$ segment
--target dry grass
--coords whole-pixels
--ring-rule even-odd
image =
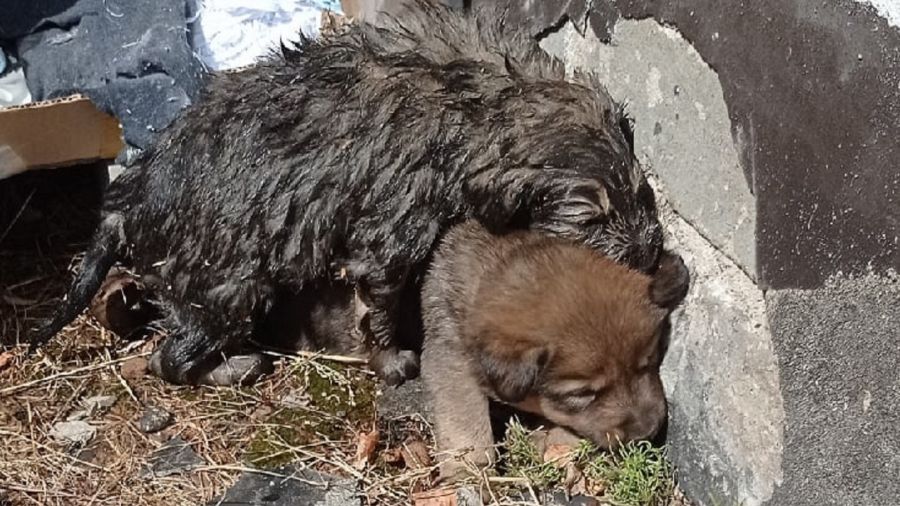
[[[120,373],[120,359],[145,353],[152,342],[130,351],[116,350],[110,336],[85,316],[65,331],[46,352],[27,359],[22,356],[23,346],[15,350],[14,360],[0,371],[0,438],[0,484],[14,504],[134,504],[138,505],[197,504],[218,497],[246,468],[295,462],[335,474],[355,478],[363,485],[369,503],[396,504],[407,501],[410,492],[430,485],[431,468],[412,470],[382,462],[377,456],[402,444],[407,437],[420,437],[430,444],[430,428],[424,421],[412,419],[378,420],[374,412],[375,384],[370,375],[359,369],[308,356],[280,362],[277,373],[255,386],[238,388],[176,387],[149,376],[126,380]],[[80,407],[80,400],[97,395],[116,395],[117,401],[110,410],[87,419],[97,430],[95,438],[83,448],[58,442],[49,434],[52,427]],[[145,480],[140,473],[156,449],[176,435],[188,442],[205,463],[187,473]],[[175,423],[158,434],[147,435],[137,429],[137,420],[145,407],[153,405],[174,413]],[[374,462],[361,470],[355,467],[357,435],[376,429],[383,435]]]

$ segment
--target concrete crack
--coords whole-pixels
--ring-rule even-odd
[[[583,37],[586,33],[589,23],[589,17],[594,4],[594,0],[588,0],[582,13],[578,16],[574,16],[570,13],[569,6],[565,10],[555,22],[540,30],[535,36],[536,41],[540,42],[545,38],[550,35],[557,32],[570,22],[575,30]]]
[[[657,197],[658,208],[665,213],[669,213],[684,223],[697,233],[712,249],[719,253],[733,266],[737,269],[753,284],[759,288],[759,284],[753,275],[731,254],[725,251],[719,246],[692,221],[679,212],[669,200],[666,196],[662,183],[654,176],[650,173],[646,174],[649,183]]]
[[[573,21],[573,25],[576,31],[583,37],[584,37],[586,33],[589,26],[589,20],[594,4],[594,0],[588,0],[585,10],[582,16],[581,25],[580,29]]]
[[[539,42],[548,36],[560,30],[570,21],[570,17],[568,13],[563,13],[559,19],[554,23],[544,28],[535,35],[535,39]]]

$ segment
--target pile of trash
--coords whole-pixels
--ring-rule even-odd
[[[160,0],[152,2],[122,2],[118,0],[47,0],[28,8],[14,9],[0,20],[0,113],[6,108],[46,102],[80,95],[88,98],[97,108],[120,122],[125,144],[130,150],[137,152],[151,145],[156,135],[165,128],[187,107],[197,99],[206,73],[247,66],[285,42],[298,40],[301,32],[308,37],[317,37],[324,11],[342,14],[341,0]],[[8,143],[0,138],[0,148]]]
[[[315,37],[318,33],[323,10],[341,13],[340,0],[200,0],[197,17],[193,24],[192,43],[195,51],[206,66],[213,70],[224,70],[249,65],[283,41],[296,41],[299,32],[309,37]]]

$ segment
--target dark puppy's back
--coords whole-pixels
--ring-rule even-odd
[[[176,383],[196,383],[225,356],[239,352],[260,315],[282,289],[300,289],[346,268],[372,300],[371,337],[380,347],[375,366],[390,383],[414,375],[416,360],[394,343],[397,298],[410,268],[422,267],[438,238],[451,226],[469,217],[498,230],[511,224],[572,238],[638,267],[651,268],[661,242],[652,196],[633,155],[622,112],[595,78],[576,75],[564,80],[561,64],[541,50],[536,41],[510,31],[500,16],[467,17],[426,0],[410,0],[412,9],[398,17],[390,28],[359,26],[287,49],[247,71],[213,77],[203,99],[161,135],[158,145],[122,178],[132,190],[111,198],[105,209],[118,217],[105,230],[110,239],[97,247],[130,252],[137,272],[160,278],[172,336],[160,350],[161,375]],[[90,272],[106,271],[113,255],[105,255]],[[84,302],[99,282],[78,285]],[[72,309],[58,321],[74,318]]]

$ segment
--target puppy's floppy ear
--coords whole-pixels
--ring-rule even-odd
[[[550,353],[545,347],[535,347],[519,351],[502,353],[495,350],[481,350],[477,357],[478,362],[484,375],[500,400],[510,403],[520,402],[528,396],[538,384],[542,371],[549,361]]]
[[[601,182],[590,180],[580,182],[574,185],[568,185],[556,189],[547,201],[551,203],[555,215],[563,217],[570,221],[578,223],[585,223],[600,218],[606,217],[613,209],[609,196],[605,187]]]
[[[683,301],[687,294],[690,283],[690,274],[681,257],[673,252],[663,251],[659,261],[659,266],[653,275],[650,287],[650,298],[653,303],[665,309],[673,309]]]

